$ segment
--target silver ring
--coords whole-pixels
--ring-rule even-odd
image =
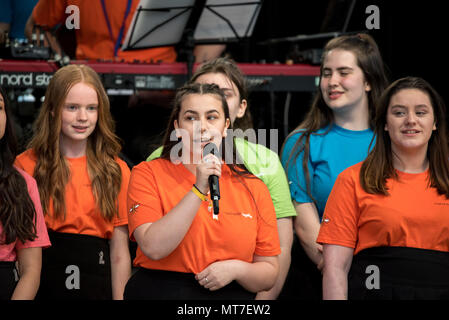
[[[205,279],[206,283],[208,282],[207,276]]]

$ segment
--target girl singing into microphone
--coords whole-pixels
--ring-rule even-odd
[[[257,178],[249,173],[243,165],[223,163],[222,159],[212,154],[202,157],[202,150],[208,142],[222,147],[223,154],[231,153],[236,161],[235,147],[227,143],[226,134],[230,124],[228,106],[223,92],[214,84],[190,84],[177,90],[173,109],[163,143],[163,152],[160,158],[149,162],[143,162],[132,169],[128,194],[130,238],[137,241],[138,249],[134,263],[139,269],[128,282],[125,289],[125,299],[252,299],[260,290],[268,290],[274,285],[278,272],[278,257],[280,251],[275,212],[267,187]],[[208,178],[212,174],[220,178],[220,215],[214,216],[210,202]]]

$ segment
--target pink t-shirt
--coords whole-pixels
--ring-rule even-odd
[[[29,195],[34,204],[37,217],[36,218],[36,224],[37,238],[33,241],[27,241],[24,243],[18,240],[12,243],[6,245],[2,244],[4,241],[4,237],[2,225],[0,224],[0,261],[16,261],[17,254],[17,250],[25,248],[38,247],[49,247],[51,244],[48,235],[43,214],[38,190],[37,185],[35,179],[21,169],[17,168],[18,172],[22,174],[26,182]]]

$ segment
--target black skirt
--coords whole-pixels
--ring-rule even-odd
[[[0,261],[0,300],[10,300],[15,288],[17,283],[15,279],[14,268],[15,270],[15,262]]]
[[[133,276],[129,280],[125,288],[124,297],[125,300],[253,300],[256,294],[246,290],[235,281],[233,281],[224,287],[215,291],[211,291],[201,286],[195,278],[194,274],[159,270],[154,270],[143,268],[139,268]]]
[[[377,247],[363,250],[354,256],[348,278],[348,299],[353,300],[434,300],[449,299],[449,252],[403,247]]]
[[[86,235],[52,232],[48,232],[52,246],[42,251],[42,267],[40,287],[36,297],[37,300],[111,300],[112,296],[111,271],[110,260],[109,241],[106,239]]]

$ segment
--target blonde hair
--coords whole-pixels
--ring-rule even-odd
[[[40,196],[44,213],[48,214],[50,199],[53,200],[54,218],[66,218],[65,187],[70,177],[70,168],[60,149],[60,140],[62,107],[69,91],[76,83],[83,83],[89,85],[97,92],[98,100],[98,119],[95,129],[88,138],[86,153],[87,159],[88,174],[92,184],[93,195],[101,214],[105,219],[110,220],[118,213],[116,201],[121,185],[121,169],[116,160],[121,148],[119,140],[114,131],[115,126],[110,111],[109,100],[98,75],[93,69],[84,65],[70,65],[57,70],[50,82],[45,95],[45,99],[34,125],[34,134],[29,144],[37,158],[34,176],[39,187]]]

